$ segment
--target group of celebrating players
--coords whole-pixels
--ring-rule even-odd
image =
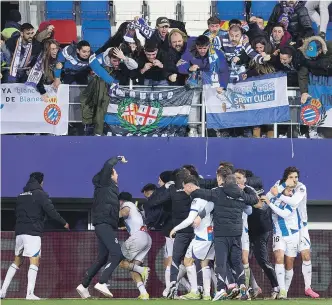
[[[253,244],[256,260],[269,279],[272,287],[271,299],[286,299],[293,275],[293,263],[297,255],[301,252],[302,262],[302,270],[305,286],[305,295],[315,298],[320,296],[311,289],[311,273],[310,240],[307,223],[307,195],[306,186],[299,181],[299,170],[294,167],[286,168],[282,177],[265,196],[260,177],[256,177],[249,170],[235,169],[230,162],[221,162],[217,170],[216,179],[202,179],[193,165],[186,165],[178,169],[161,173],[158,180],[159,188],[152,184],[147,185],[141,190],[147,199],[142,213],[133,202],[131,194],[124,192],[119,194],[118,185],[118,175],[114,167],[118,162],[127,163],[123,156],[108,159],[101,170],[92,178],[95,189],[92,210],[93,223],[98,242],[98,257],[90,268],[86,271],[82,282],[76,289],[80,296],[85,299],[91,297],[88,288],[95,275],[103,268],[99,281],[93,288],[108,297],[114,297],[109,288],[109,281],[114,270],[119,266],[129,271],[139,291],[139,299],[150,299],[146,287],[150,269],[144,265],[144,260],[153,244],[147,228],[159,226],[166,239],[165,248],[165,289],[162,296],[170,299],[209,300],[213,301],[237,298],[244,300],[255,298],[262,293],[249,266],[249,256],[250,244]],[[34,291],[38,269],[44,218],[45,214],[61,223],[65,228],[69,229],[67,222],[57,213],[47,195],[42,188],[44,177],[42,173],[36,172],[31,174],[23,193],[18,196],[16,207],[16,235],[15,260],[9,268],[1,289],[1,298],[5,298],[10,283],[23,261],[22,257],[30,257],[30,267],[28,273],[27,299],[39,300]],[[123,218],[129,237],[120,247],[116,232],[119,222],[119,218]],[[273,230],[273,250],[275,258],[275,267],[270,263],[267,250],[269,235]],[[180,283],[187,291],[186,295],[178,296],[178,290]],[[254,225],[267,228],[255,233]]]

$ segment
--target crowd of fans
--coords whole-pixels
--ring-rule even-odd
[[[41,23],[37,31],[28,23],[20,24],[20,15],[18,11],[11,11],[1,37],[1,82],[25,83],[36,88],[40,93],[43,100],[47,102],[48,96],[43,85],[51,85],[56,89],[61,83],[88,85],[89,92],[99,89],[101,98],[109,88],[116,89],[118,85],[129,85],[131,79],[133,84],[151,86],[197,86],[203,84],[211,84],[220,94],[226,88],[228,83],[241,81],[254,76],[282,71],[287,72],[288,78],[288,86],[300,86],[301,103],[307,102],[308,93],[309,74],[328,76],[332,76],[332,41],[325,41],[327,24],[324,9],[320,17],[310,4],[302,1],[280,1],[275,7],[265,27],[262,17],[252,16],[248,23],[235,19],[229,20],[229,28],[226,32],[220,28],[221,21],[216,17],[212,17],[207,20],[208,29],[197,37],[189,37],[183,22],[161,17],[157,19],[155,28],[150,27],[143,18],[136,17],[133,21],[122,23],[116,33],[99,49],[93,52],[88,41],[80,41],[67,46],[60,46],[54,38],[55,28],[47,21]],[[319,24],[319,34],[315,37],[311,19]]]

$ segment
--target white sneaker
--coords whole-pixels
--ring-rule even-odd
[[[310,130],[312,131],[309,131],[309,138],[314,139],[323,139],[324,137],[320,134],[316,133],[318,132],[314,130]]]
[[[191,137],[198,137],[198,133],[197,128],[190,128],[190,130],[188,136]]]
[[[299,135],[298,138],[302,138],[306,139],[307,138],[305,134],[301,135]]]
[[[87,287],[86,289],[81,283],[76,289],[76,290],[81,297],[82,299],[86,299],[91,297],[91,296]]]
[[[102,284],[98,283],[94,286],[95,289],[107,297],[108,297],[112,298],[113,296],[113,295],[109,290],[107,287],[106,283]]]
[[[41,299],[33,294],[30,294],[26,296],[26,299],[29,300],[41,300]]]
[[[287,135],[283,135],[281,134],[280,133],[279,138],[287,138]]]
[[[165,299],[167,297],[169,293],[169,289],[171,288],[167,287],[166,287],[163,292],[162,295]]]

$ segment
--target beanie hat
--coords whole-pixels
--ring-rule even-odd
[[[30,178],[34,178],[40,185],[43,182],[44,178],[44,174],[41,172],[34,172],[30,174]]]
[[[21,21],[21,15],[19,11],[17,10],[13,10],[15,9],[11,10],[10,9],[9,16],[8,20],[10,21],[19,22]]]
[[[122,192],[118,195],[118,199],[120,200],[127,201],[132,201],[132,199],[133,199],[131,194],[128,192]]]
[[[161,178],[159,179],[165,183],[169,182],[170,180],[171,182],[172,176],[172,171],[165,171],[161,173],[159,177]]]
[[[48,21],[44,21],[40,23],[38,30],[38,32],[41,32],[47,29],[47,27],[51,25],[52,24]]]

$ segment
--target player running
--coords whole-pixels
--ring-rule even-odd
[[[143,262],[151,247],[152,243],[151,237],[147,232],[147,228],[144,223],[143,218],[137,207],[132,201],[132,194],[125,192],[119,193],[120,208],[119,217],[124,219],[127,230],[130,236],[122,245],[121,250],[125,259],[120,263],[120,267],[130,270],[132,278],[136,283],[140,293],[138,299],[147,300],[149,299],[149,295],[146,290],[145,286],[147,281],[150,270],[148,267],[142,267]]]

